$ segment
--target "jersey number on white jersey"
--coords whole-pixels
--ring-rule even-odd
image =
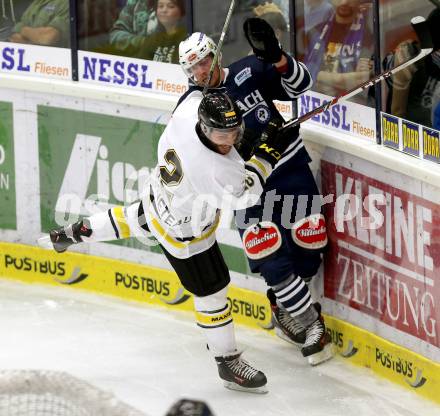
[[[165,153],[164,158],[168,165],[172,168],[170,169],[166,166],[160,165],[160,175],[162,183],[167,186],[177,186],[181,181],[183,177],[183,173],[182,166],[181,162],[175,150],[173,149],[168,149]]]

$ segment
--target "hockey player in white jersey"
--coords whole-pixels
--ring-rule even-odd
[[[282,337],[300,346],[302,353],[313,366],[332,357],[333,353],[331,338],[326,331],[319,304],[313,304],[311,294],[306,283],[317,273],[321,260],[321,254],[327,243],[325,221],[321,211],[319,192],[308,164],[311,160],[303,144],[299,131],[299,126],[283,133],[289,136],[290,145],[275,167],[274,171],[264,186],[261,202],[237,214],[236,218],[246,219],[237,222],[251,270],[262,274],[269,286],[268,295],[271,304],[277,332]],[[250,18],[244,22],[244,32],[254,52],[223,69],[220,58],[208,86],[212,90],[225,91],[236,103],[243,112],[247,135],[240,145],[240,151],[244,158],[250,157],[261,133],[269,123],[282,124],[282,118],[272,100],[287,100],[294,101],[312,86],[312,79],[305,65],[299,62],[283,51],[270,25],[262,19]],[[194,89],[202,88],[206,84],[213,57],[216,53],[216,46],[212,39],[202,33],[194,33],[179,45],[179,58],[181,66],[193,85],[186,94],[191,94]],[[282,220],[283,204],[288,199],[291,208],[290,216],[287,220],[289,227],[284,226],[286,220]],[[273,209],[266,216],[265,201],[271,201]],[[271,239],[269,249],[265,237],[277,235]],[[305,206],[300,207],[300,201],[305,201]],[[280,199],[271,198],[275,193]],[[254,245],[255,240],[264,242]]]
[[[64,252],[72,243],[104,241],[135,236],[143,237],[154,234],[184,287],[193,294],[197,325],[203,329],[209,349],[215,358],[220,376],[228,388],[259,393],[267,392],[265,375],[243,360],[236,344],[231,310],[227,300],[227,286],[230,281],[229,273],[215,238],[215,232],[225,197],[237,208],[248,206],[256,201],[276,162],[289,144],[285,137],[269,127],[265,132],[263,141],[255,151],[255,155],[245,163],[234,147],[241,139],[243,132],[243,121],[237,107],[227,95],[222,93],[209,93],[203,99],[200,91],[193,91],[176,108],[159,141],[158,150],[158,163],[154,171],[150,187],[152,191],[140,201],[127,207],[114,207],[107,211],[93,215],[73,224],[51,231],[50,239],[56,252]]]

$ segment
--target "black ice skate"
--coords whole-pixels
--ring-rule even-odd
[[[82,236],[90,237],[92,230],[85,225],[82,220],[77,222],[73,224],[50,231],[50,239],[54,249],[59,253],[66,251],[68,247],[74,244],[82,242]]]
[[[271,305],[272,314],[275,327],[275,332],[277,336],[288,342],[292,343],[298,347],[302,347],[302,346],[306,340],[306,330],[304,326],[299,323],[293,318],[290,315],[287,311],[277,305],[275,295],[271,288],[267,291],[267,295]]]
[[[309,364],[313,366],[321,363],[330,359],[334,356],[333,346],[330,334],[327,333],[325,326],[323,317],[320,315],[318,319],[309,326],[306,330],[306,340],[301,350],[303,356],[308,358]]]
[[[224,386],[228,389],[262,394],[268,391],[266,386],[267,380],[263,372],[255,369],[241,357],[241,353],[235,353],[234,355],[215,357],[220,378],[224,381]]]

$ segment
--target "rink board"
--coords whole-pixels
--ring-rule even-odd
[[[2,241],[27,245],[2,244],[0,275],[21,281],[69,286],[122,298],[185,310],[192,310],[191,296],[182,289],[158,247],[146,247],[141,241],[130,239],[114,243],[98,243],[74,248],[89,256],[71,253],[62,256],[33,248],[38,238],[53,228],[117,205],[127,205],[140,197],[155,164],[157,141],[175,105],[175,97],[102,88],[91,83],[85,85],[25,78],[14,79],[3,76],[0,80],[0,117],[4,139],[0,147],[0,237]],[[350,193],[364,201],[381,193],[390,204],[373,204],[376,211],[384,213],[385,223],[379,230],[366,232],[360,226],[366,210],[355,210],[356,218],[345,222],[343,231],[335,230],[332,212],[335,204],[326,206],[330,247],[323,270],[324,278],[314,280],[320,286],[313,298],[321,300],[324,310],[339,320],[328,320],[334,342],[344,357],[437,401],[436,391],[440,358],[440,311],[435,300],[440,297],[440,282],[437,271],[440,267],[440,171],[435,164],[426,165],[391,150],[353,136],[353,130],[346,136],[308,122],[301,127],[306,146],[313,159],[312,170],[318,177],[324,195]],[[224,211],[217,236],[235,286],[230,291],[230,300],[236,322],[255,327],[272,328],[269,306],[264,294],[266,288],[263,280],[250,272],[232,216]],[[362,123],[363,115],[345,119],[348,124]],[[384,338],[392,343],[381,343]]]
[[[70,286],[75,288],[158,306],[167,306],[180,310],[193,311],[192,295],[182,287],[175,273],[168,270],[89,255],[68,252],[61,254],[52,251],[24,245],[0,242],[1,257],[0,276],[17,280],[28,283],[41,283],[51,285],[57,285]],[[237,287],[231,286],[228,295],[235,322],[253,327],[272,329],[270,306],[265,295]]]
[[[73,288],[121,298],[146,304],[171,308],[176,310],[193,311],[192,296],[182,288],[176,275],[171,271],[158,268],[76,253],[59,254],[54,252],[20,244],[0,243],[1,260],[0,265],[0,277],[28,283],[69,286]],[[379,375],[435,402],[440,403],[440,365],[422,356],[365,330],[330,316],[326,316],[326,323],[334,345],[340,356],[353,364],[368,368]],[[235,322],[272,333],[273,326],[268,301],[263,294],[231,286],[228,297],[231,304]]]
[[[339,355],[344,359],[356,365],[368,368],[377,374],[414,392],[437,403],[440,403],[439,393],[440,389],[440,364],[430,360],[410,350],[386,340],[372,333],[326,314],[326,324]]]

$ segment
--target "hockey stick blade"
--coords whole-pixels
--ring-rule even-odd
[[[219,55],[220,55],[224,40],[227,30],[228,30],[233,11],[235,7],[235,0],[231,0],[231,1],[227,15],[224,24],[221,35],[219,41],[217,45],[217,50],[213,58],[209,72],[207,80],[202,93],[204,97],[209,87],[215,67],[218,61]]]
[[[332,106],[340,101],[348,99],[386,79],[392,75],[422,59],[431,53],[433,49],[432,39],[429,30],[426,20],[420,16],[411,18],[411,23],[419,39],[421,46],[420,52],[413,58],[397,66],[390,70],[385,71],[360,85],[344,93],[337,96],[318,107],[303,115],[295,119],[290,120],[283,125],[282,129],[292,128],[306,121],[319,114],[328,110]]]

